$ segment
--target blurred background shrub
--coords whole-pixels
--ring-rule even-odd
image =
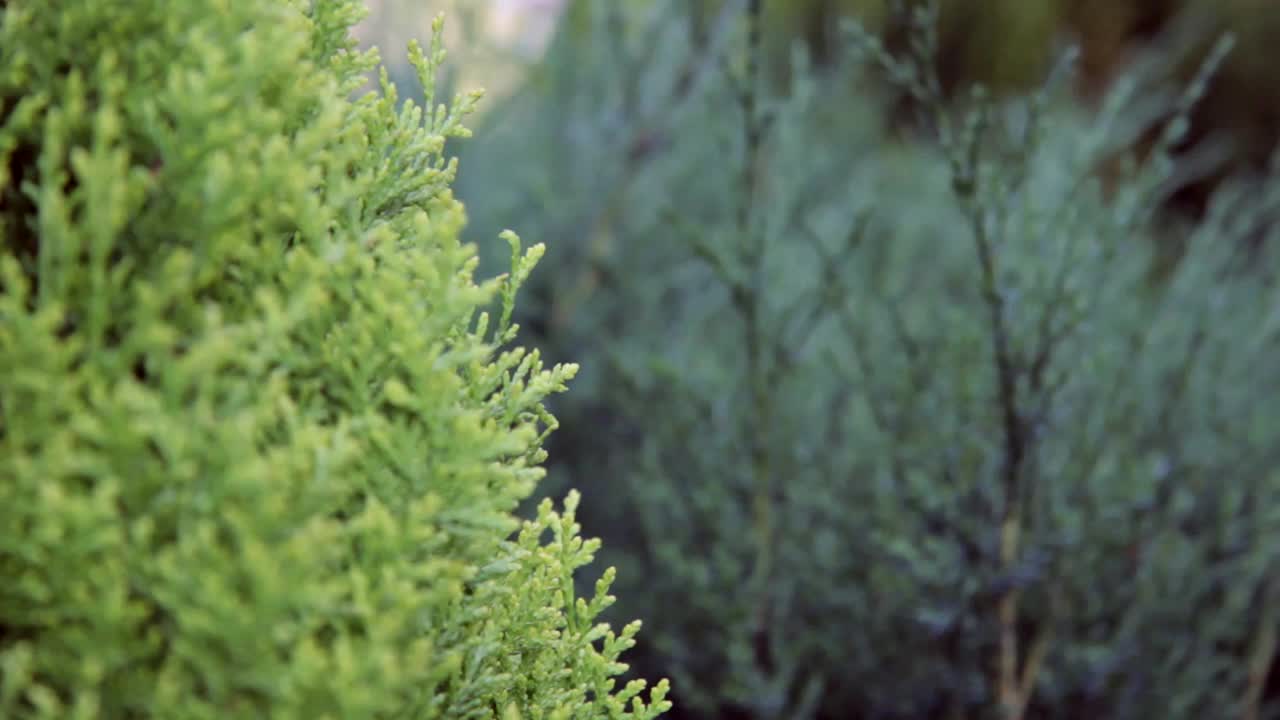
[[[584,367],[575,388],[556,407],[564,428],[552,437],[550,493],[570,483],[588,490],[580,516],[620,568],[621,612],[646,618],[649,642],[637,649],[644,674],[672,676],[677,718],[1260,718],[1280,715],[1274,659],[1280,608],[1280,476],[1275,272],[1275,89],[1268,79],[1267,29],[1280,14],[1263,2],[943,2],[932,21],[911,8],[874,0],[565,1],[542,54],[503,66],[511,79],[481,122],[484,140],[464,148],[458,186],[478,238],[511,226],[550,246],[543,274],[531,281],[521,321],[534,344]],[[1070,43],[1081,48],[1074,72],[1053,72]],[[1225,59],[1215,42],[1229,29],[1237,42]]]

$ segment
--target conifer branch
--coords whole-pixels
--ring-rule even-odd
[[[982,145],[989,120],[988,111],[982,97],[965,130],[966,146],[952,152],[953,188],[964,208],[977,257],[980,287],[987,311],[992,361],[994,365],[1003,436],[1003,456],[1001,462],[1002,505],[999,516],[999,560],[1002,571],[1008,571],[1016,564],[1020,551],[1023,507],[1022,468],[1028,448],[1027,427],[1018,404],[1017,387],[1021,368],[1013,353],[1004,295],[999,287],[995,242],[988,208],[980,196]],[[996,668],[996,692],[999,704],[1008,718],[1019,720],[1019,642],[1017,626],[1020,590],[1010,587],[997,602],[999,638]]]
[[[744,242],[742,262],[747,274],[746,286],[732,297],[744,321],[748,384],[751,402],[747,423],[752,491],[752,514],[756,544],[755,561],[750,587],[758,599],[753,615],[756,663],[766,671],[772,663],[768,626],[771,616],[769,598],[775,539],[774,502],[769,418],[773,415],[772,374],[766,356],[765,302],[766,298],[764,274],[767,250],[765,229],[756,226],[754,211],[760,202],[760,166],[763,149],[763,130],[759,106],[763,0],[748,0],[746,16],[746,57],[739,98],[742,121],[743,163],[740,176],[740,200],[737,223],[739,236]]]

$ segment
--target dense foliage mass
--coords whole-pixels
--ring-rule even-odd
[[[598,3],[572,2],[562,32],[526,87],[489,119],[486,145],[470,148],[459,190],[484,223],[540,217],[554,273],[533,282],[526,326],[549,352],[582,360],[581,393],[563,398],[554,454],[575,479],[607,486],[581,512],[633,574],[624,609],[651,622],[644,667],[672,674],[680,714],[705,718],[1259,718],[1280,709],[1266,678],[1273,675],[1280,610],[1280,433],[1275,214],[1280,207],[1277,170],[1223,182],[1197,225],[1173,224],[1158,212],[1165,198],[1195,176],[1195,162],[1172,162],[1187,141],[1187,119],[1228,46],[1218,45],[1185,90],[1169,91],[1156,60],[1131,69],[1092,112],[1070,100],[1068,62],[1034,95],[1005,102],[975,92],[950,103],[934,68],[936,18],[922,11],[906,19],[913,40],[894,53],[859,29],[846,31],[840,60],[815,69],[801,51],[784,70],[762,68],[759,39],[773,2],[725,3],[721,13],[697,19],[683,2]],[[906,143],[893,133],[877,89],[888,85],[909,94],[922,114]],[[1143,163],[1123,153],[1142,135],[1156,138]]]
[[[165,0],[35,2],[0,2],[0,718],[71,718],[653,718],[667,707],[664,682],[643,702],[641,680],[614,687],[638,624],[615,633],[595,619],[609,603],[610,570],[586,598],[575,595],[574,576],[599,547],[579,537],[572,493],[560,514],[548,502],[520,528],[512,512],[544,473],[542,442],[556,423],[541,404],[575,373],[572,364],[545,368],[537,352],[512,347],[514,297],[543,249],[523,250],[513,234],[510,273],[477,282],[475,248],[459,240],[465,212],[450,190],[456,166],[443,155],[445,140],[467,134],[460,122],[476,99],[436,107],[432,88],[443,51],[409,48],[427,102],[400,104],[392,87],[354,97],[378,57],[356,51],[347,31],[362,9],[351,1]]]

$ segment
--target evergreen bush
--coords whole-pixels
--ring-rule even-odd
[[[566,240],[553,249],[558,274],[530,287],[540,346],[583,361],[587,390],[559,406],[570,432],[557,435],[556,455],[577,477],[610,478],[609,502],[584,505],[583,521],[604,531],[608,551],[645,570],[622,596],[653,633],[644,666],[672,673],[682,715],[706,718],[1254,718],[1274,716],[1280,704],[1264,690],[1274,665],[1280,609],[1280,475],[1276,471],[1278,302],[1273,218],[1280,201],[1280,176],[1238,177],[1220,187],[1203,223],[1172,226],[1157,213],[1163,199],[1189,179],[1170,156],[1185,143],[1187,114],[1209,82],[1208,69],[1183,93],[1170,93],[1143,68],[1132,69],[1095,114],[1070,102],[1061,71],[1037,94],[1006,103],[975,94],[957,110],[942,102],[931,16],[915,17],[911,54],[899,58],[856,29],[842,62],[818,71],[798,52],[782,83],[757,65],[763,0],[732,4],[699,30],[684,2],[604,4],[572,3],[566,27],[527,89],[494,115],[486,128],[495,144],[471,149],[461,191],[492,223],[541,212],[544,232]],[[875,88],[885,79],[912,94],[925,115],[905,144],[885,127]],[[1160,138],[1154,153],[1103,183],[1097,168],[1148,131]]]
[[[350,0],[72,0],[0,3],[0,627],[0,718],[59,718],[654,718],[667,708],[665,680],[644,701],[642,680],[614,687],[639,624],[614,632],[596,618],[611,601],[608,570],[586,598],[574,594],[574,574],[593,558],[599,542],[580,538],[572,493],[559,513],[548,502],[522,526],[512,512],[544,473],[542,442],[557,423],[541,404],[575,373],[572,364],[545,368],[538,352],[510,346],[515,295],[542,253],[509,235],[511,272],[491,280],[475,280],[476,248],[460,240],[466,214],[450,190],[457,166],[443,154],[446,139],[468,135],[461,123],[476,97],[435,105],[433,77],[443,58],[438,32],[428,52],[409,47],[427,102],[401,105],[384,72],[381,92],[358,93],[377,53],[356,51],[347,31],[364,9]]]

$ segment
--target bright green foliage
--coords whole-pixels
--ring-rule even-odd
[[[616,636],[592,620],[608,602],[609,571],[589,599],[575,597],[571,580],[597,549],[577,536],[571,497],[564,517],[547,507],[520,532],[512,512],[544,473],[542,442],[556,424],[541,404],[576,372],[571,364],[545,369],[537,351],[509,348],[515,294],[543,250],[523,250],[513,234],[511,273],[478,283],[475,248],[460,241],[465,210],[449,191],[456,165],[442,154],[476,97],[436,107],[432,79],[443,57],[438,34],[428,53],[409,48],[427,103],[400,105],[392,87],[351,100],[378,57],[356,51],[347,31],[363,10],[352,1],[162,0],[0,3],[0,631],[0,718],[39,718],[653,718],[668,707],[662,682],[644,704],[638,683],[613,691],[636,626]],[[499,321],[481,311],[499,300]]]
[[[752,20],[737,11],[773,2],[732,4],[698,44],[678,0],[621,6],[584,0],[570,10],[575,24],[490,129],[507,143],[473,149],[465,188],[492,222],[542,211],[547,232],[572,239],[553,248],[558,275],[530,288],[545,318],[539,345],[583,359],[589,392],[565,397],[560,416],[574,418],[555,453],[583,477],[618,479],[608,503],[583,506],[583,521],[606,532],[606,547],[649,569],[621,596],[654,636],[644,667],[673,674],[680,712],[704,718],[1145,718],[1266,717],[1260,686],[1275,658],[1280,595],[1280,479],[1276,469],[1280,337],[1275,214],[1280,207],[1280,175],[1236,179],[1222,187],[1203,223],[1167,228],[1155,210],[1197,167],[1170,157],[1185,133],[1185,112],[1205,87],[1169,96],[1136,69],[1096,113],[1071,105],[1060,76],[1036,96],[1001,105],[976,94],[959,108],[946,106],[922,58],[891,58],[860,32],[845,40],[863,52],[819,73],[797,55],[784,92],[754,63]],[[880,126],[873,77],[905,87],[928,112],[905,145]],[[1148,162],[1119,167],[1108,189],[1096,171],[1149,128],[1158,141]],[[935,50],[924,16],[914,46],[923,58]]]

